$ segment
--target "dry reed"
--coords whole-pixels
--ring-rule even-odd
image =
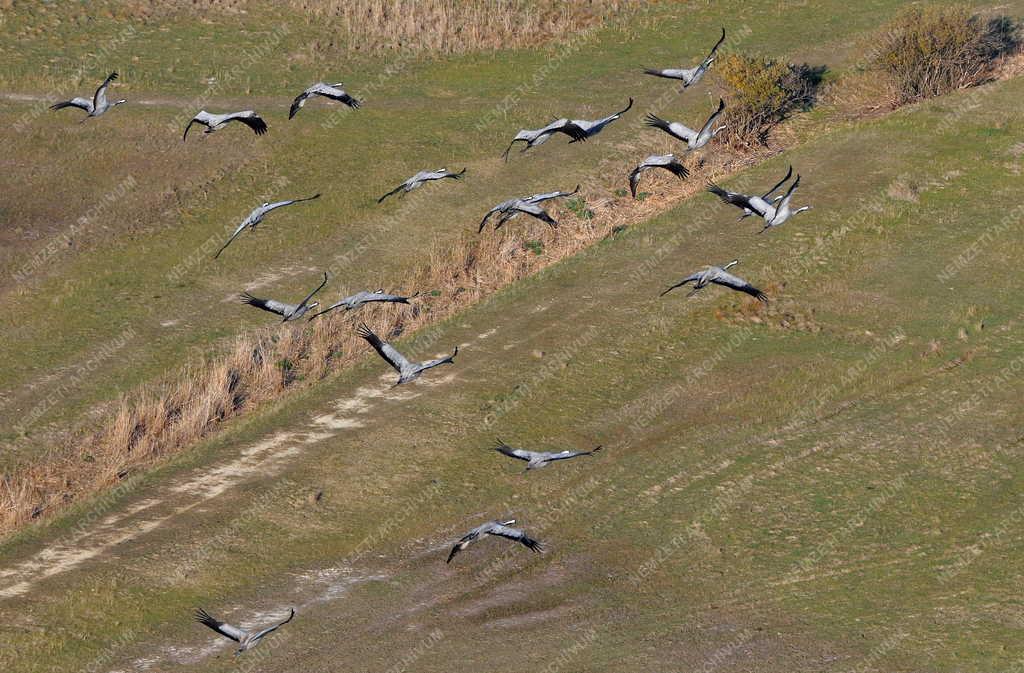
[[[397,51],[437,54],[456,54],[483,50],[528,47],[595,27],[642,3],[630,3],[623,0],[290,0],[290,6],[309,15],[317,21],[336,24],[343,36],[339,43],[318,44],[319,51],[343,51],[375,54]]]

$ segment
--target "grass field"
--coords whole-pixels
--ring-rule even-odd
[[[7,307],[0,357],[24,365],[4,371],[1,419],[9,448],[0,459],[7,467],[48,448],[90,411],[99,419],[117,395],[162,375],[191,354],[265,321],[224,300],[249,287],[284,297],[300,294],[323,267],[340,267],[332,291],[383,285],[397,288],[426,245],[448,243],[470,228],[490,205],[511,196],[586,181],[590,199],[606,195],[623,180],[618,174],[595,176],[588,168],[636,131],[622,124],[573,154],[546,150],[505,167],[497,157],[511,131],[567,110],[593,118],[623,105],[626,91],[643,100],[660,100],[667,89],[661,81],[635,81],[636,66],[667,59],[679,49],[699,53],[706,30],[717,30],[727,9],[701,11],[689,28],[691,11],[671,6],[652,9],[625,28],[593,33],[562,47],[433,61],[427,58],[355,61],[366,76],[347,84],[368,99],[367,108],[353,115],[313,106],[288,123],[282,112],[298,81],[315,80],[324,65],[301,65],[268,54],[235,76],[233,67],[259,48],[268,31],[237,31],[253,14],[199,24],[178,18],[201,35],[190,36],[184,28],[140,24],[124,48],[158,60],[137,77],[125,67],[119,95],[156,103],[118,109],[118,115],[79,125],[73,113],[33,116],[41,104],[7,101],[0,110],[5,125],[24,123],[3,160],[11,197],[5,213],[2,293]],[[855,59],[843,47],[899,3],[879,3],[849,8],[828,47],[812,39],[811,21],[746,5],[735,48],[827,64],[837,72]],[[466,165],[477,178],[440,193],[428,212],[404,213],[395,203],[379,209],[373,199],[425,165]],[[286,213],[213,266],[204,251],[262,199],[323,190],[326,196],[300,213]],[[244,105],[264,111],[274,132],[258,141],[225,133],[182,144],[177,133],[197,107]],[[45,46],[25,36],[4,52],[12,90],[46,96],[48,86],[38,79]],[[61,54],[67,72],[101,35],[116,34],[116,23],[97,20]],[[309,24],[283,13],[275,23],[287,27],[271,54],[290,54],[311,39]],[[665,108],[683,118],[704,114],[710,103],[697,96],[667,99]],[[397,213],[402,236],[368,240],[362,232],[375,230]],[[101,362],[72,385],[54,385],[63,375],[99,358]],[[109,68],[96,64],[67,95],[89,88]],[[112,170],[80,170],[84,156]],[[770,38],[791,23],[784,45]],[[193,45],[209,43],[225,50],[207,53]],[[358,262],[337,265],[359,247]],[[748,32],[753,16],[768,23]],[[350,157],[375,156],[371,167]],[[589,84],[581,87],[581,68]]]
[[[805,176],[799,199],[815,209],[767,235],[702,193],[563,261],[399,346],[423,358],[461,344],[458,363],[406,389],[388,390],[394,376],[375,358],[229,424],[224,431],[106,497],[84,502],[53,524],[29,529],[0,548],[4,670],[339,670],[513,670],[1020,671],[1021,413],[1017,402],[1022,365],[1019,188],[1024,122],[1017,105],[1024,87],[1017,77],[871,119],[831,124],[812,114],[796,125],[788,151],[725,182],[725,186],[771,184],[790,162]],[[110,192],[132,175],[137,185],[99,217],[94,232],[20,284],[5,278],[4,361],[34,363],[5,371],[5,427],[39,402],[48,383],[131,328],[132,336],[47,414],[51,422],[68,422],[262,320],[224,299],[263,276],[282,298],[299,293],[326,263],[400,206],[370,207],[372,200],[423,165],[469,166],[466,182],[435,190],[437,206],[402,221],[402,237],[369,246],[338,286],[394,285],[428,243],[454,241],[492,204],[510,195],[585,182],[588,200],[610,197],[625,181],[587,169],[636,130],[636,118],[572,153],[552,143],[505,166],[497,158],[509,129],[569,106],[596,117],[629,92],[654,98],[664,86],[634,80],[634,66],[660,63],[678,49],[694,54],[733,4],[697,8],[655,7],[654,16],[589,41],[517,104],[509,120],[477,131],[473,122],[504,97],[507,83],[544,63],[544,51],[417,60],[380,89],[378,105],[343,117],[326,149],[319,121],[331,113],[308,106],[286,130],[281,111],[258,146],[224,132],[198,142],[148,138],[178,104],[122,108],[93,123],[33,123],[3,160],[12,195],[2,234],[15,241],[4,264],[14,270],[38,249],[8,231],[16,222],[32,232],[87,211],[91,194]],[[827,7],[744,3],[739,20],[756,27],[741,47],[833,67],[833,76],[857,61],[848,46],[898,3]],[[175,284],[164,281],[187,252],[238,219],[278,175],[294,190],[326,194],[306,211],[283,214],[212,266],[205,259]],[[296,620],[240,661],[188,616],[196,606],[246,624],[298,607]],[[773,296],[766,308],[713,287],[692,298],[658,292],[698,267],[739,257],[737,272]],[[549,546],[543,556],[488,540],[444,565],[449,543],[485,518],[512,516]],[[604,453],[528,474],[487,448],[496,438],[532,448],[605,445]],[[114,175],[28,161],[30,149],[50,157],[96,147],[98,133]],[[47,448],[32,432],[0,456],[8,466]],[[256,102],[290,93],[270,64]],[[709,106],[702,92],[669,106],[683,120]],[[10,87],[39,92],[25,64]],[[183,176],[202,166],[194,188],[170,194]],[[224,31],[225,54],[238,35],[214,20],[205,33]],[[10,101],[0,114],[15,119],[31,106]],[[154,144],[167,161],[144,161]],[[141,83],[138,97],[161,95]]]

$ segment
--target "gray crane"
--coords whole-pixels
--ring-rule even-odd
[[[242,302],[283,317],[282,322],[297,320],[310,310],[318,306],[319,302],[310,302],[313,296],[319,292],[327,283],[328,279],[326,271],[322,283],[305,297],[299,304],[288,304],[271,299],[257,298],[245,291],[241,296]]]
[[[785,177],[770,188],[767,192],[763,193],[760,197],[756,196],[746,197],[751,201],[760,204],[765,210],[773,204],[783,198],[781,195],[772,198],[771,195],[792,177],[793,169],[791,164]],[[709,191],[723,198],[719,191],[736,196],[743,196],[720,189],[715,183],[708,182]],[[739,205],[742,209],[742,214],[738,217],[737,222],[755,214],[755,212],[745,205],[735,204],[731,205]],[[722,198],[727,203],[732,203],[726,199]],[[714,190],[710,189],[713,185],[716,189]]]
[[[314,200],[319,198],[322,194],[318,193],[310,197],[286,200],[277,202],[265,202],[251,211],[249,215],[241,222],[229,238],[214,256],[214,259],[218,258],[223,251],[246,229],[254,230],[258,224],[262,222],[265,216],[275,209],[292,205],[298,203]]]
[[[427,182],[449,178],[457,180],[461,180],[467,168],[463,168],[459,173],[449,171],[445,168],[441,168],[433,171],[425,170],[417,173],[394,189],[385,194],[377,200],[377,203],[381,203],[387,198],[399,192],[406,193],[418,188]]]
[[[579,183],[574,190],[570,192],[558,191],[534,194],[530,196],[510,199],[495,206],[485,214],[478,228],[478,234],[482,231],[490,217],[496,214],[501,214],[495,225],[495,231],[505,224],[505,223],[519,214],[524,213],[541,220],[553,228],[559,224],[538,204],[556,198],[572,196],[579,192],[580,188]]]
[[[764,221],[764,227],[757,233],[762,233],[771,228],[779,226],[787,221],[793,216],[811,209],[809,205],[793,210],[790,205],[794,193],[801,181],[799,173],[784,195],[778,196],[770,201],[767,200],[771,193],[780,187],[788,179],[792,172],[792,166],[787,177],[766,194],[762,196],[749,196],[725,190],[713,183],[709,183],[708,190],[717,196],[724,202],[742,208],[743,212],[739,219],[755,214],[761,217]]]
[[[484,535],[491,535],[505,538],[522,544],[532,551],[538,553],[543,551],[543,545],[538,541],[528,536],[523,530],[510,527],[517,522],[513,519],[504,522],[496,520],[485,523],[471,530],[458,541],[452,548],[446,562],[450,563],[455,556]]]
[[[361,106],[361,102],[353,97],[341,88],[344,82],[340,82],[333,84],[329,84],[322,82],[317,82],[307,88],[293,100],[289,112],[289,120],[293,118],[297,113],[305,104],[307,99],[313,96],[319,96],[343,103],[353,109],[357,109]]]
[[[701,63],[692,68],[686,69],[645,69],[643,73],[664,78],[682,80],[684,89],[700,81],[716,58],[716,52],[725,40],[726,32],[723,26],[721,37]]]
[[[444,358],[434,359],[418,363],[411,362],[400,353],[389,343],[382,340],[364,323],[360,325],[357,332],[359,336],[366,340],[378,353],[381,357],[399,373],[400,377],[394,385],[396,386],[416,379],[426,370],[445,364],[451,364],[458,353],[457,345],[452,354]]]
[[[637,187],[641,173],[654,168],[662,168],[672,173],[682,179],[687,178],[690,174],[688,169],[672,154],[665,155],[651,155],[644,159],[629,175],[629,184],[631,193],[633,198],[637,199]]]
[[[526,143],[520,153],[525,153],[529,149],[543,144],[556,133],[561,133],[570,137],[572,141],[585,140],[588,136],[585,131],[567,118],[560,118],[539,129],[523,129],[518,132],[502,155],[507,163],[510,151],[517,141]]]
[[[246,630],[220,621],[213,617],[203,609],[199,607],[194,614],[194,619],[225,637],[239,644],[235,654],[237,656],[254,647],[266,636],[291,621],[295,614],[295,610],[291,608],[288,616],[281,621],[259,630]]]
[[[542,468],[553,462],[570,459],[581,456],[591,456],[603,449],[600,444],[590,451],[566,450],[558,452],[541,452],[512,447],[499,439],[498,444],[494,449],[503,455],[527,462],[525,471]]]
[[[753,296],[763,302],[767,302],[768,298],[762,291],[737,276],[727,273],[729,268],[739,263],[738,259],[730,262],[721,267],[715,266],[708,266],[703,269],[684,278],[661,293],[661,297],[675,289],[684,286],[689,283],[695,283],[694,288],[687,296],[692,296],[711,283],[727,287]]]
[[[187,140],[187,134],[194,123],[207,127],[203,133],[208,134],[223,128],[229,123],[235,121],[242,123],[252,129],[257,136],[265,134],[268,127],[264,120],[255,112],[251,110],[222,114],[213,114],[201,109],[189,122],[183,134],[183,141]]]
[[[49,108],[53,110],[58,110],[70,107],[75,107],[85,111],[89,114],[82,121],[90,118],[100,116],[115,106],[128,102],[124,99],[109,102],[106,96],[106,92],[110,83],[119,77],[116,71],[109,74],[102,84],[96,90],[92,98],[75,97],[69,100],[56,103]]]
[[[375,302],[396,303],[409,304],[408,300],[417,296],[419,292],[409,296],[403,296],[386,293],[382,288],[375,291],[362,291],[343,298],[322,311],[313,315],[308,319],[310,320],[339,308],[344,308],[346,311],[355,309],[367,303]]]
[[[714,123],[724,110],[726,106],[724,100],[720,99],[718,108],[708,119],[699,131],[695,131],[678,122],[668,122],[651,113],[646,116],[645,121],[646,125],[660,129],[677,139],[687,143],[687,151],[697,150],[703,147],[726,126],[713,127]]]

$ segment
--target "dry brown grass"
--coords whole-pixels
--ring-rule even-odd
[[[0,482],[0,535],[12,531],[35,519],[51,516],[72,503],[111,486],[214,433],[222,423],[292,389],[312,385],[370,352],[355,332],[355,325],[369,316],[358,312],[332,314],[316,321],[265,329],[241,336],[220,355],[182,368],[161,385],[148,387],[126,396],[103,427],[42,461],[19,468]],[[407,335],[458,312],[510,284],[579,251],[624,226],[640,222],[705,188],[704,182],[747,167],[767,154],[728,155],[718,152],[701,167],[694,166],[686,182],[654,176],[644,184],[649,197],[637,202],[628,197],[590,196],[585,205],[591,216],[583,219],[563,205],[554,214],[561,224],[556,230],[522,216],[495,233],[489,229],[481,235],[466,234],[457,245],[437,246],[414,272],[411,285],[423,293],[410,306],[390,305],[374,308],[371,326],[385,338]]]
[[[492,49],[528,47],[595,27],[642,3],[631,3],[624,0],[289,0],[290,6],[311,16],[319,22],[326,21],[338,26],[342,35],[337,42],[317,45],[318,52],[343,51],[375,54],[401,50],[417,53],[453,54]]]

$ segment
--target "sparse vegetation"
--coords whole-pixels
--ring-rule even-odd
[[[957,89],[976,85],[991,78],[1000,58],[1019,48],[1017,23],[1004,16],[987,19],[974,13],[965,5],[941,6],[911,6],[881,31],[873,64],[886,76],[892,107],[944,94]]]

